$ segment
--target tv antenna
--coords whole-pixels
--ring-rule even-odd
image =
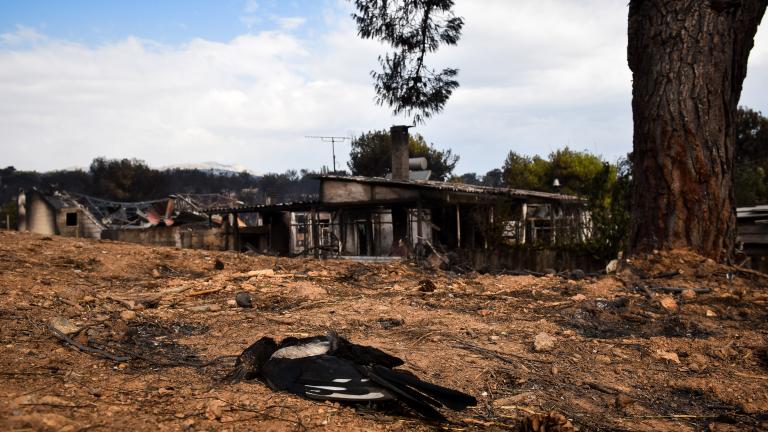
[[[336,171],[335,142],[341,142],[352,139],[350,137],[328,136],[305,136],[305,138],[310,139],[319,139],[323,142],[330,142],[332,145],[333,168],[334,174]]]

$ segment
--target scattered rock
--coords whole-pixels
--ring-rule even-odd
[[[595,356],[595,361],[599,362],[597,363],[609,364],[611,363],[611,359],[609,356],[601,354],[599,354]]]
[[[403,319],[399,318],[380,318],[377,320],[383,329],[388,329],[396,327],[403,325],[404,321]]]
[[[223,270],[225,266],[223,262],[219,259],[217,258],[214,263],[214,269],[217,270]]]
[[[587,300],[587,297],[583,294],[580,293],[570,297],[571,300],[576,301],[582,301]]]
[[[298,283],[294,285],[294,294],[299,297],[310,299],[316,299],[321,298],[327,295],[327,291],[323,288],[316,285],[310,282],[306,282],[304,283]]]
[[[436,286],[432,281],[427,279],[422,279],[424,280],[419,281],[419,286],[418,290],[421,292],[433,292],[435,291],[437,287]]]
[[[60,316],[56,316],[58,317],[51,318],[49,322],[50,326],[62,333],[66,335],[70,335],[76,333],[80,331],[80,327],[79,327],[66,318]]]
[[[619,260],[617,259],[613,259],[607,264],[605,269],[606,273],[607,274],[611,274],[615,273],[618,269],[619,265]]]
[[[189,307],[188,310],[194,312],[212,312],[219,311],[222,309],[220,305],[216,304],[206,304],[208,305],[204,305]]]
[[[216,399],[212,399],[206,404],[206,408],[205,415],[209,420],[221,419],[223,409],[226,405],[226,403],[220,400]]]
[[[226,301],[228,307],[234,308],[238,307],[236,300],[232,299],[230,299]]]
[[[659,301],[662,307],[668,311],[673,312],[677,311],[678,309],[678,305],[676,301],[670,296],[662,296]]]
[[[535,336],[534,343],[534,350],[537,352],[544,352],[551,351],[554,347],[556,342],[555,338],[544,332],[541,332]]]
[[[709,362],[710,364],[710,359],[706,356],[702,354],[698,353],[694,353],[688,357],[687,361],[687,365],[690,370],[696,372],[701,372],[707,369]]]
[[[161,274],[159,270],[157,269],[153,269],[151,273],[151,274],[154,278],[158,278],[161,277]]]
[[[585,279],[586,275],[584,271],[580,269],[575,269],[569,273],[569,278],[573,280],[580,280]]]
[[[242,308],[252,308],[254,307],[252,301],[252,299],[249,293],[245,292],[239,292],[235,298],[236,305]]]
[[[489,315],[493,312],[487,309],[482,309],[478,311],[479,314],[484,317]]]
[[[129,321],[135,318],[136,316],[136,312],[129,310],[125,310],[120,313],[120,318],[125,321]]]
[[[681,364],[678,356],[676,353],[664,351],[662,350],[657,350],[654,352],[654,356],[658,359],[662,360],[671,361],[677,364]]]
[[[686,300],[692,300],[696,298],[696,293],[694,290],[690,289],[686,289],[681,293],[681,297]]]
[[[707,309],[705,313],[706,316],[709,317],[717,317],[717,313],[709,309]]]

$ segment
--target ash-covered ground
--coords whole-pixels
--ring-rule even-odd
[[[0,247],[0,429],[68,431],[101,430],[544,430],[720,431],[768,429],[768,277],[717,263],[684,251],[648,255],[623,266],[616,275],[576,280],[554,275],[544,277],[466,274],[426,271],[406,263],[373,264],[264,257],[2,232]],[[376,346],[406,360],[406,369],[427,380],[477,395],[478,407],[449,415],[448,424],[432,424],[397,406],[350,406],[315,402],[271,391],[258,381],[230,385],[220,380],[232,368],[233,357],[264,334],[276,337],[322,334],[331,328],[355,342]],[[249,292],[254,308],[241,308],[234,304],[236,293]],[[68,334],[84,351],[57,337],[52,327]]]

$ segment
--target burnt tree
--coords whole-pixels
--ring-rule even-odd
[[[768,0],[631,0],[629,5],[628,46],[628,62],[633,74],[633,107],[634,129],[632,162],[634,169],[634,182],[630,247],[632,252],[686,247],[718,260],[726,259],[733,249],[736,228],[733,183],[736,113],[755,33],[765,11]]]

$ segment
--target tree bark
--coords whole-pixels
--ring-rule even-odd
[[[631,0],[629,5],[628,62],[633,74],[633,107],[634,129],[632,161],[634,181],[630,253],[646,252],[655,249],[688,248],[717,260],[728,259],[735,242],[736,224],[732,181],[735,141],[735,117],[755,33],[768,4],[768,0]]]

